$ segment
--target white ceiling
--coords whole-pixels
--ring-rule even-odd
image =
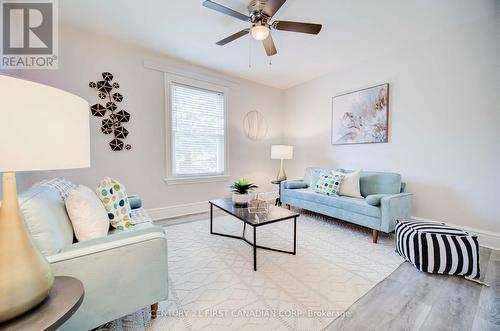
[[[225,46],[216,46],[215,42],[248,26],[246,23],[203,7],[201,0],[63,0],[59,2],[60,18],[64,23],[137,44],[183,60],[270,86],[285,89],[324,74],[335,69],[347,66],[404,46],[429,39],[435,34],[487,14],[494,6],[495,0],[351,0],[288,0],[276,14],[275,19],[321,23],[324,27],[318,36],[274,30],[273,37],[279,53],[272,58],[271,66],[261,44],[247,36],[239,39]],[[215,0],[219,3],[245,13],[249,0]],[[253,65],[249,68],[249,54]]]

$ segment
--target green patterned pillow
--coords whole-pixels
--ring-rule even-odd
[[[96,190],[98,196],[104,205],[109,217],[111,225],[115,228],[121,230],[127,230],[130,226],[131,208],[125,188],[120,182],[106,176],[100,183]]]
[[[323,194],[330,196],[339,194],[340,188],[345,177],[346,176],[342,174],[322,173],[319,179],[316,183],[315,192]]]

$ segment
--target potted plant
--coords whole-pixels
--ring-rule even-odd
[[[242,204],[242,205],[246,204],[253,199],[254,195],[250,193],[252,193],[254,189],[259,187],[245,179],[239,179],[233,183],[230,187],[232,192],[232,199],[233,203],[238,204]]]

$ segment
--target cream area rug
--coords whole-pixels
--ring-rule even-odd
[[[170,289],[169,300],[160,303],[159,318],[149,321],[147,309],[102,326],[100,330],[174,330],[185,331],[208,330],[321,330],[337,318],[349,318],[349,307],[378,283],[391,274],[403,261],[394,251],[392,236],[380,235],[378,244],[371,243],[371,231],[348,223],[308,213],[302,213],[297,222],[297,255],[293,255],[257,249],[257,271],[253,271],[252,247],[243,241],[209,234],[209,221],[205,220],[167,226]],[[257,244],[287,250],[293,249],[293,220],[265,225],[257,229]],[[242,222],[230,216],[219,216],[214,218],[214,231],[237,235],[241,235],[243,228]],[[246,235],[250,241],[253,237],[252,228],[247,226]]]

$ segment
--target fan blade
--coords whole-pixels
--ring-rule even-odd
[[[272,24],[275,29],[280,30],[296,32],[312,34],[318,34],[323,26],[321,24],[305,23],[300,22],[284,21],[276,21]]]
[[[271,34],[269,34],[269,36],[264,40],[262,42],[266,52],[267,56],[272,56],[278,53],[277,52],[275,45],[271,36]]]
[[[274,16],[275,14],[281,7],[286,1],[287,0],[268,0],[263,10],[264,13],[270,17]]]
[[[228,37],[217,42],[216,44],[220,46],[222,46],[239,38],[249,33],[250,29],[248,28],[247,28]]]
[[[203,2],[203,6],[217,11],[224,14],[234,17],[243,21],[249,21],[250,17],[219,4],[209,0],[207,0]]]

